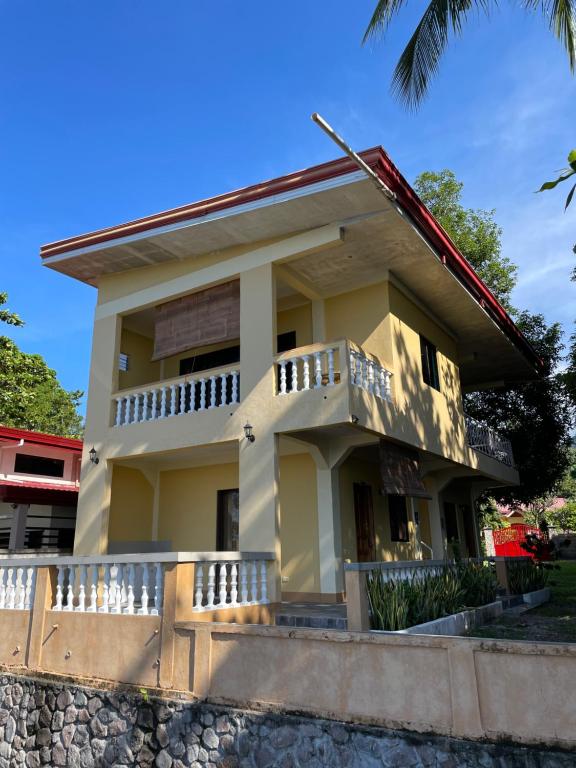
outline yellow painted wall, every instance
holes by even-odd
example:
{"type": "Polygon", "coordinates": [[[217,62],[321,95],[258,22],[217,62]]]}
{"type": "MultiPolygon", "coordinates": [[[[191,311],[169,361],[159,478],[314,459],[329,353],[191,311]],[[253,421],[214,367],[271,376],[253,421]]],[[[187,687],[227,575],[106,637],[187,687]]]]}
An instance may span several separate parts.
{"type": "MultiPolygon", "coordinates": [[[[420,499],[416,502],[419,516],[420,540],[426,543],[430,548],[432,545],[432,538],[430,520],[430,515],[429,502],[425,499],[420,499]]],[[[422,555],[423,559],[431,559],[431,552],[426,548],[422,546],[422,555]]]]}
{"type": "Polygon", "coordinates": [[[112,470],[112,484],[109,526],[109,542],[128,541],[147,541],[152,540],[152,524],[154,493],[153,488],[148,480],[139,470],[117,465],[112,470]]]}
{"type": "Polygon", "coordinates": [[[313,343],[312,326],[312,316],[311,305],[310,303],[290,309],[284,310],[277,313],[277,335],[291,331],[296,331],[296,347],[306,346],[313,343]]]}
{"type": "Polygon", "coordinates": [[[129,355],[128,371],[119,373],[119,389],[125,389],[160,380],[160,363],[151,361],[153,350],[153,339],[127,329],[122,329],[120,352],[129,355]]]}
{"type": "Polygon", "coordinates": [[[343,558],[357,561],[355,516],[354,511],[354,498],[353,483],[366,483],[371,486],[374,515],[376,546],[376,556],[382,560],[409,560],[415,558],[415,536],[414,527],[410,517],[410,509],[408,518],[409,542],[391,542],[389,518],[386,498],[380,495],[379,490],[380,482],[378,465],[366,462],[350,457],[340,466],[340,501],[341,509],[343,558]]]}
{"type": "Polygon", "coordinates": [[[280,469],[280,494],[281,526],[280,530],[282,557],[282,577],[288,577],[288,581],[283,583],[283,591],[320,593],[320,575],[318,557],[318,533],[316,467],[313,458],[308,454],[281,456],[279,463],[280,469]]]}
{"type": "Polygon", "coordinates": [[[159,539],[170,541],[173,550],[187,551],[214,551],[216,547],[217,491],[238,488],[238,463],[225,464],[166,471],[160,473],[159,539]]]}

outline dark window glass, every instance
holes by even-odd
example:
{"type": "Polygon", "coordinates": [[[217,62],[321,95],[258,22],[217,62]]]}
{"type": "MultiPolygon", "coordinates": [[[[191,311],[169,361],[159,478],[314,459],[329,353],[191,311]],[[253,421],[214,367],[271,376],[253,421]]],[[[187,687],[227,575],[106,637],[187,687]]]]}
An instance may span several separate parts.
{"type": "Polygon", "coordinates": [[[64,474],[64,460],[48,458],[39,456],[17,453],[15,459],[14,473],[18,473],[62,478],[64,474]]]}
{"type": "Polygon", "coordinates": [[[180,368],[179,372],[181,376],[237,363],[240,361],[240,346],[236,345],[227,348],[186,358],[180,361],[180,368]]]}
{"type": "Polygon", "coordinates": [[[396,542],[405,542],[409,541],[408,521],[407,504],[407,500],[405,496],[393,495],[388,495],[388,502],[391,537],[391,541],[396,542]]]}
{"type": "Polygon", "coordinates": [[[446,536],[448,542],[459,541],[456,504],[449,502],[444,502],[444,513],[446,536]]]}
{"type": "Polygon", "coordinates": [[[218,490],[217,503],[217,532],[216,551],[239,551],[239,493],[238,489],[218,490]]]}
{"type": "Polygon", "coordinates": [[[280,354],[290,350],[296,348],[296,331],[290,331],[277,335],[277,353],[280,354]]]}
{"type": "Polygon", "coordinates": [[[422,373],[424,382],[428,385],[440,391],[440,384],[437,359],[437,349],[432,343],[422,336],[420,336],[421,357],[422,373]]]}

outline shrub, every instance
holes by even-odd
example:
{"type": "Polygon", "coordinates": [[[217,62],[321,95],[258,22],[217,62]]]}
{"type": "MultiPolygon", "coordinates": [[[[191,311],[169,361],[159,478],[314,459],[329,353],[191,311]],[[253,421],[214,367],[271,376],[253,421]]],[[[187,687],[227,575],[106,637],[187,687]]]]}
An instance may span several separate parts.
{"type": "Polygon", "coordinates": [[[532,560],[527,561],[523,560],[516,561],[512,560],[508,564],[508,577],[509,587],[512,594],[522,594],[544,588],[547,585],[549,576],[549,569],[541,563],[536,563],[532,560]]]}

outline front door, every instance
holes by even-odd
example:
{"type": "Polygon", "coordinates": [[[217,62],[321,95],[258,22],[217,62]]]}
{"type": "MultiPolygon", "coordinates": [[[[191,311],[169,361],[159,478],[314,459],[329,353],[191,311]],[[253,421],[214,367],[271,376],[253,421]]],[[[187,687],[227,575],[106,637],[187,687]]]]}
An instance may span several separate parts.
{"type": "Polygon", "coordinates": [[[371,486],[363,483],[354,483],[353,487],[354,493],[354,504],[356,531],[357,547],[357,557],[359,562],[374,562],[376,558],[375,551],[375,543],[374,520],[371,486]]]}
{"type": "Polygon", "coordinates": [[[217,505],[217,524],[216,547],[216,551],[239,551],[239,493],[238,489],[218,490],[217,505]]]}

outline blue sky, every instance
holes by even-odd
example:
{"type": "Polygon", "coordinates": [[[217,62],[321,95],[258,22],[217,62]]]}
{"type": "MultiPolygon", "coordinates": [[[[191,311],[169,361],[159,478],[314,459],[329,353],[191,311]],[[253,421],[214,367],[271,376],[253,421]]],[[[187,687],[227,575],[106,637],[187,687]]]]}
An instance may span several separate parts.
{"type": "Polygon", "coordinates": [[[576,86],[563,52],[538,15],[530,16],[504,5],[488,20],[472,17],[463,37],[451,44],[425,105],[415,114],[405,112],[390,96],[389,83],[394,63],[421,7],[409,6],[384,42],[361,47],[361,39],[375,0],[295,0],[283,4],[261,0],[213,3],[200,0],[102,0],[92,4],[68,0],[0,1],[0,289],[9,291],[10,306],[24,317],[27,327],[10,332],[24,350],[43,354],[67,388],[86,389],[95,290],[41,267],[38,252],[41,244],[189,202],[337,157],[339,152],[309,119],[311,111],[320,111],[357,150],[382,143],[409,181],[423,170],[451,168],[465,184],[465,205],[495,209],[504,233],[504,253],[520,266],[515,305],[544,313],[548,321],[560,320],[568,331],[576,314],[575,288],[569,281],[576,235],[576,204],[563,214],[564,192],[535,195],[534,190],[562,166],[573,144],[576,119],[576,86]]]}

